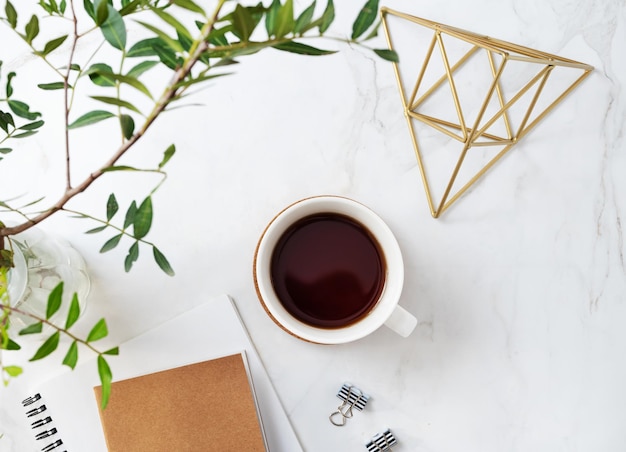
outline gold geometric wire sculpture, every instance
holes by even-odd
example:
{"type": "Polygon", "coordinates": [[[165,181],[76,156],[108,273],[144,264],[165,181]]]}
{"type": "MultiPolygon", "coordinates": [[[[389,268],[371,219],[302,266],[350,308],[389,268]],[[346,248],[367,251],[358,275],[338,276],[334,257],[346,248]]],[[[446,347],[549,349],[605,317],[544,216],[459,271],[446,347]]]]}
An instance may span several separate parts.
{"type": "MultiPolygon", "coordinates": [[[[457,200],[522,138],[534,127],[592,72],[592,66],[522,46],[484,36],[382,7],[381,19],[389,48],[397,51],[391,37],[388,21],[388,14],[433,31],[432,36],[425,51],[425,57],[410,95],[405,90],[398,63],[393,64],[399,89],[431,215],[436,219],[457,200]],[[435,202],[421,147],[418,143],[415,121],[445,135],[463,147],[452,165],[451,176],[438,203],[435,202]],[[454,81],[462,67],[479,54],[486,54],[487,80],[484,97],[473,110],[475,117],[473,121],[468,116],[469,108],[460,102],[458,82],[454,81]],[[453,188],[460,170],[470,150],[490,146],[502,148],[480,169],[453,194],[453,188]],[[539,101],[550,76],[556,67],[583,71],[563,90],[559,90],[557,97],[546,105],[539,106],[539,101]],[[511,62],[534,65],[531,70],[538,67],[537,73],[507,98],[504,85],[506,69],[512,66],[511,62]],[[452,99],[455,113],[452,120],[424,112],[422,108],[432,97],[446,86],[450,89],[448,96],[452,99]],[[442,59],[437,63],[443,67],[443,75],[438,73],[431,85],[424,86],[424,76],[433,60],[436,46],[442,59]],[[461,40],[466,47],[456,62],[448,56],[448,46],[452,39],[461,40]],[[527,103],[527,108],[523,108],[516,124],[512,117],[512,111],[520,106],[522,97],[527,103]],[[494,132],[496,122],[503,131],[494,132]]],[[[400,55],[401,62],[412,55],[400,55]]],[[[482,91],[472,86],[473,93],[482,91]]]]}

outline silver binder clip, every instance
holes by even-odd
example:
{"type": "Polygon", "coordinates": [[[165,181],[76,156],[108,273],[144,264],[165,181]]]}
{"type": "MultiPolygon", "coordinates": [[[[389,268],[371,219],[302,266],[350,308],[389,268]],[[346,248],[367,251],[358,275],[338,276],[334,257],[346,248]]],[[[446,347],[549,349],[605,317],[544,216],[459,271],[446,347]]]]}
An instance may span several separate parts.
{"type": "Polygon", "coordinates": [[[332,424],[337,426],[341,426],[345,425],[346,421],[353,416],[353,407],[360,411],[363,411],[370,397],[361,391],[361,390],[350,384],[344,383],[337,394],[337,397],[342,400],[342,404],[329,417],[332,424]]]}
{"type": "Polygon", "coordinates": [[[398,443],[395,437],[388,428],[387,430],[374,436],[371,441],[366,444],[367,452],[382,452],[391,451],[392,446],[394,446],[398,443]]]}

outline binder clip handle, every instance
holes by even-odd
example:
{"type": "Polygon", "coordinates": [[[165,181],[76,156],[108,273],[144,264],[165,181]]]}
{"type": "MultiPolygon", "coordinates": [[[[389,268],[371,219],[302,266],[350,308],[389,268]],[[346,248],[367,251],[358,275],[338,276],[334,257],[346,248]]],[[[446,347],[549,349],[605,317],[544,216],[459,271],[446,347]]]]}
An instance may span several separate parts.
{"type": "Polygon", "coordinates": [[[334,425],[337,426],[342,426],[346,424],[347,418],[339,408],[338,410],[332,413],[329,417],[330,422],[334,425]]]}
{"type": "Polygon", "coordinates": [[[364,409],[369,397],[357,388],[349,384],[345,383],[338,392],[337,397],[341,399],[342,403],[338,406],[337,410],[330,415],[329,419],[332,424],[336,426],[342,426],[346,424],[347,419],[353,417],[353,407],[361,411],[364,409]]]}

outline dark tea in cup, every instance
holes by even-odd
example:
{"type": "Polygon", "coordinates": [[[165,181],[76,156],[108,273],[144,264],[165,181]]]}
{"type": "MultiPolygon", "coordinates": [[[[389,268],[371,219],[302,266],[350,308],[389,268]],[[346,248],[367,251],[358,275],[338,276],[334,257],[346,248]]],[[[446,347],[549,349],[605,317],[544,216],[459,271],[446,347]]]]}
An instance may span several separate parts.
{"type": "Polygon", "coordinates": [[[302,199],[289,205],[274,216],[260,236],[254,255],[253,272],[255,288],[263,309],[275,323],[291,335],[310,342],[324,344],[337,344],[350,342],[364,337],[384,325],[405,338],[412,332],[417,322],[416,318],[398,304],[403,286],[404,272],[403,260],[399,245],[392,232],[382,219],[363,204],[345,197],[324,195],[302,199]]]}
{"type": "Polygon", "coordinates": [[[308,216],[297,221],[289,227],[279,239],[272,254],[271,263],[271,281],[279,301],[290,314],[304,323],[321,328],[338,328],[351,324],[369,313],[376,304],[383,290],[386,271],[384,255],[379,244],[366,227],[348,216],[329,212],[324,212],[308,216]]]}

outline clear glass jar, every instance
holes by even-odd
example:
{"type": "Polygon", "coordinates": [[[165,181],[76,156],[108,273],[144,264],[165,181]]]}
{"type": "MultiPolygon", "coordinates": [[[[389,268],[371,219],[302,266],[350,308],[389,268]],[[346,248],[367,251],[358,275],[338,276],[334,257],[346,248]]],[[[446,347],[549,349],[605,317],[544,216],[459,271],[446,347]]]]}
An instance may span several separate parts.
{"type": "MultiPolygon", "coordinates": [[[[14,253],[14,267],[8,272],[8,289],[10,305],[25,313],[30,313],[42,318],[46,317],[48,298],[52,290],[63,280],[64,286],[61,309],[49,320],[63,328],[73,294],[77,293],[81,312],[84,311],[90,289],[90,280],[84,259],[67,241],[47,234],[36,228],[32,228],[24,232],[10,238],[14,253]]],[[[13,336],[24,327],[36,322],[35,319],[25,314],[14,312],[11,316],[11,326],[10,331],[13,336]]]]}

